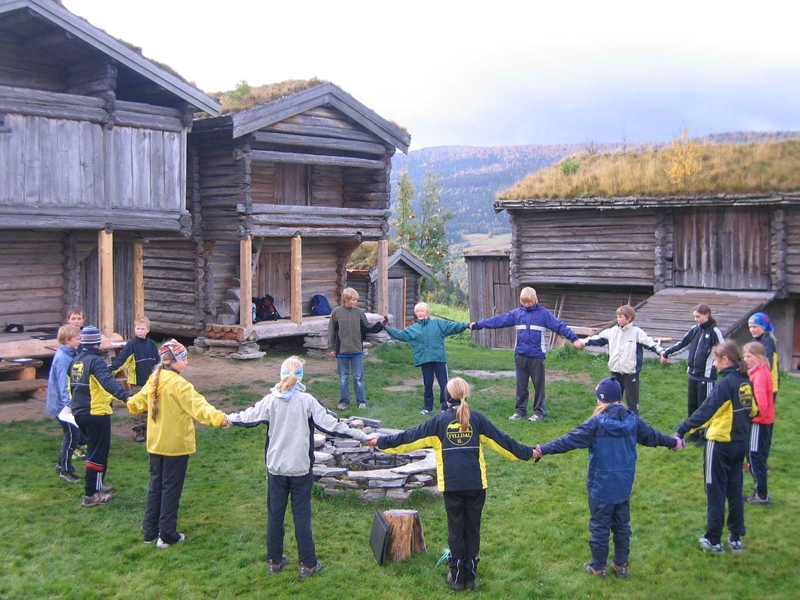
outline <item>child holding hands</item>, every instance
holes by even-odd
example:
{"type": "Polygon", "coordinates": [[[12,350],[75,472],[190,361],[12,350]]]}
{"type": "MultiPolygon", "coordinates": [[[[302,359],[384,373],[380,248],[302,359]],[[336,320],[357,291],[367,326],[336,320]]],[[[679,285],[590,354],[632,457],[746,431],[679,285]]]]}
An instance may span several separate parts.
{"type": "Polygon", "coordinates": [[[415,428],[396,434],[367,440],[368,445],[392,453],[407,452],[418,448],[433,447],[436,452],[438,480],[438,488],[443,494],[448,523],[448,542],[450,553],[447,582],[454,591],[476,588],[477,565],[479,561],[481,516],[486,496],[487,483],[483,449],[484,443],[501,455],[512,460],[530,460],[534,449],[517,442],[494,425],[481,413],[471,411],[466,399],[469,393],[469,386],[462,378],[454,378],[448,382],[448,409],[415,428]]]}
{"type": "Polygon", "coordinates": [[[752,419],[748,458],[750,466],[750,471],[755,483],[755,491],[744,499],[746,503],[754,505],[769,505],[771,501],[767,485],[768,474],[767,461],[770,451],[773,429],[775,409],[775,401],[773,387],[773,380],[766,354],[765,346],[758,342],[750,342],[744,346],[743,358],[748,370],[748,374],[753,387],[753,391],[758,408],[758,415],[752,419]]]}
{"type": "Polygon", "coordinates": [[[64,432],[64,438],[62,442],[56,471],[61,479],[70,483],[79,483],[79,479],[72,464],[73,453],[78,446],[80,435],[80,430],[71,415],[68,371],[72,362],[77,355],[81,337],[79,327],[67,324],[61,327],[58,332],[59,347],[54,356],[49,375],[47,391],[46,409],[49,414],[56,417],[64,432]]]}
{"type": "Polygon", "coordinates": [[[621,403],[622,389],[618,381],[613,377],[601,380],[596,389],[596,407],[592,417],[566,435],[535,449],[536,460],[545,455],[565,453],[573,449],[589,448],[589,463],[586,482],[591,516],[589,524],[592,560],[583,565],[587,573],[603,578],[607,576],[610,531],[614,537],[613,571],[620,579],[628,576],[630,536],[630,501],[637,460],[637,444],[653,447],[662,446],[677,450],[684,445],[680,438],[667,436],[650,426],[621,403]]]}

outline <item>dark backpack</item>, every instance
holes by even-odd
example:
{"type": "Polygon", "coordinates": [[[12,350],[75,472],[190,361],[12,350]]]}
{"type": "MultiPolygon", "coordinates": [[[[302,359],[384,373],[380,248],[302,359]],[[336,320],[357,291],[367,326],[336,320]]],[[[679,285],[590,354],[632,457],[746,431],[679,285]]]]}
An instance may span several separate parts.
{"type": "Polygon", "coordinates": [[[253,303],[255,306],[255,314],[257,322],[266,321],[274,321],[281,318],[274,305],[274,298],[268,294],[263,297],[254,299],[253,303]]]}
{"type": "Polygon", "coordinates": [[[326,297],[321,294],[315,294],[310,301],[310,315],[330,315],[332,311],[331,307],[326,297]]]}

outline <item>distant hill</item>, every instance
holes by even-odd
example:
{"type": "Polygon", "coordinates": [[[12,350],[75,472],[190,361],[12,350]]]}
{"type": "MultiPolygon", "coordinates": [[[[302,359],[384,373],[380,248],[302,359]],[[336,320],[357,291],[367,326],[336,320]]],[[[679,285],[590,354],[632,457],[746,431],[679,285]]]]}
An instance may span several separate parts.
{"type": "MultiPolygon", "coordinates": [[[[570,155],[589,151],[588,144],[541,145],[486,147],[452,146],[433,147],[412,151],[407,156],[399,153],[394,156],[392,167],[392,202],[395,203],[396,183],[402,171],[407,169],[419,196],[422,189],[426,170],[439,174],[442,188],[441,202],[444,207],[456,213],[456,217],[447,225],[451,241],[461,241],[463,235],[473,233],[496,234],[510,231],[507,213],[494,214],[493,205],[496,193],[507,188],[528,174],[546,167],[570,155]]],[[[788,139],[800,139],[800,132],[728,132],[701,138],[701,143],[736,143],[788,139]]],[[[597,143],[590,149],[594,152],[601,153],[664,146],[663,142],[653,143],[597,143]]]]}

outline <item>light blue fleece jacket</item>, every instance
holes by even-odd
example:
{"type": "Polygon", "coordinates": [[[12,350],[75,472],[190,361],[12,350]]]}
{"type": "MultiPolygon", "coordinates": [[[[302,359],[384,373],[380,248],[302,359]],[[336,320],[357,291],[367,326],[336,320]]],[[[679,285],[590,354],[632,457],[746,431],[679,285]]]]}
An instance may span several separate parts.
{"type": "Polygon", "coordinates": [[[54,356],[49,374],[46,403],[46,411],[53,416],[57,416],[63,408],[70,405],[70,394],[68,388],[68,371],[71,364],[74,359],[78,354],[78,350],[73,350],[65,345],[60,345],[54,356]]]}

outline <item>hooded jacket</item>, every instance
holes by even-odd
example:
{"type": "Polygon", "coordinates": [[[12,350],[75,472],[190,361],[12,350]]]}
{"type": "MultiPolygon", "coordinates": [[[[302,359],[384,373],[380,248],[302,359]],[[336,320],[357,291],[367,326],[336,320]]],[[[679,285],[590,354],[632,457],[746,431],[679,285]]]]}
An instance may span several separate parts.
{"type": "Polygon", "coordinates": [[[616,325],[586,339],[586,345],[591,346],[609,345],[609,358],[608,365],[609,369],[612,373],[631,374],[638,373],[642,370],[643,356],[643,347],[661,355],[665,350],[640,328],[629,323],[624,326],[616,325]]]}
{"type": "Polygon", "coordinates": [[[269,394],[253,406],[243,411],[227,415],[231,425],[250,427],[263,423],[267,425],[266,468],[270,474],[282,476],[305,476],[313,469],[314,453],[313,433],[315,428],[325,433],[358,439],[363,442],[367,436],[360,430],[352,429],[332,415],[316,398],[305,392],[305,386],[298,382],[294,387],[281,392],[274,386],[269,394]]]}
{"type": "Polygon", "coordinates": [[[752,384],[755,398],[758,405],[758,415],[752,419],[752,422],[765,425],[770,425],[774,423],[774,402],[773,379],[769,367],[767,363],[762,363],[749,370],[749,378],[752,384]]]}
{"type": "Polygon", "coordinates": [[[772,377],[774,394],[779,392],[779,362],[775,339],[770,332],[765,334],[757,338],[753,338],[753,341],[759,342],[764,346],[766,356],[772,377]]]}
{"type": "Polygon", "coordinates": [[[445,343],[445,337],[458,334],[469,328],[469,323],[426,318],[401,330],[390,327],[386,327],[386,332],[395,339],[409,343],[411,347],[415,367],[430,362],[447,362],[445,343]]]}
{"type": "Polygon", "coordinates": [[[111,404],[114,397],[124,402],[130,397],[130,392],[124,389],[120,383],[114,379],[103,357],[103,352],[96,346],[84,346],[69,368],[71,403],[72,412],[74,416],[104,416],[113,414],[111,404]]]}
{"type": "Polygon", "coordinates": [[[483,444],[487,445],[500,455],[513,460],[530,460],[533,451],[531,447],[519,443],[500,430],[481,413],[471,411],[469,431],[463,433],[455,412],[460,402],[456,401],[451,407],[416,427],[397,434],[378,438],[377,447],[389,453],[400,453],[422,448],[433,447],[437,462],[437,486],[440,491],[454,492],[480,490],[488,487],[484,457],[483,444]]]}
{"type": "Polygon", "coordinates": [[[363,354],[363,341],[367,333],[377,333],[384,329],[382,322],[377,322],[370,326],[366,314],[359,307],[340,306],[332,311],[329,323],[328,340],[328,348],[334,348],[338,355],[354,355],[363,354]]]}
{"type": "Polygon", "coordinates": [[[581,448],[589,448],[589,463],[586,481],[587,494],[595,500],[612,504],[620,504],[629,500],[634,482],[637,457],[636,443],[650,447],[663,446],[673,449],[677,444],[677,440],[656,430],[621,404],[616,403],[611,405],[604,411],[590,418],[569,433],[541,447],[542,455],[558,454],[581,448]]]}
{"type": "Polygon", "coordinates": [[[112,362],[110,369],[115,376],[121,369],[127,369],[129,385],[144,386],[154,369],[160,361],[158,347],[154,341],[148,338],[133,337],[123,348],[119,355],[112,362]]]}
{"type": "Polygon", "coordinates": [[[53,416],[57,416],[64,407],[70,406],[69,378],[68,370],[74,358],[78,355],[78,349],[74,350],[63,344],[56,350],[51,366],[48,381],[46,404],[46,411],[53,416]]]}
{"type": "Polygon", "coordinates": [[[716,381],[717,374],[711,354],[712,348],[724,341],[724,337],[717,324],[710,319],[701,325],[697,324],[688,331],[681,341],[663,351],[663,356],[666,358],[680,351],[688,345],[689,349],[687,360],[688,364],[687,372],[690,379],[705,381],[716,381]]]}
{"type": "Polygon", "coordinates": [[[536,358],[545,358],[547,342],[545,332],[551,330],[572,342],[578,339],[577,335],[564,323],[557,318],[546,308],[538,304],[529,307],[521,306],[503,314],[476,322],[475,329],[495,329],[513,326],[517,329],[515,354],[536,358]]]}
{"type": "Polygon", "coordinates": [[[696,411],[677,428],[677,434],[681,437],[692,430],[707,427],[705,435],[707,440],[719,442],[743,442],[749,439],[752,418],[758,414],[758,406],[755,400],[751,382],[738,372],[738,367],[732,366],[720,371],[721,378],[707,398],[696,411]]]}
{"type": "Polygon", "coordinates": [[[154,375],[152,375],[141,390],[130,398],[127,404],[129,411],[133,414],[148,413],[147,424],[147,453],[168,456],[178,456],[196,453],[195,427],[194,419],[203,424],[218,427],[224,422],[225,414],[207,402],[205,398],[194,389],[193,385],[176,372],[165,367],[160,370],[157,393],[158,403],[158,412],[155,416],[152,409],[153,397],[154,375]]]}

